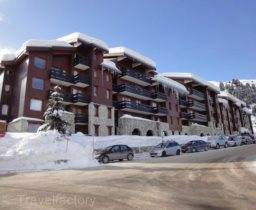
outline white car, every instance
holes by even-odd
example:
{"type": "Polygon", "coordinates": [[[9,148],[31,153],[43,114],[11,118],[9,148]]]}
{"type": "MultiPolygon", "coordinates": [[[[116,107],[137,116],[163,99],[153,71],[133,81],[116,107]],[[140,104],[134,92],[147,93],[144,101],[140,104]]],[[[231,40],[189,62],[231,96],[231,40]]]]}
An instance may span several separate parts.
{"type": "Polygon", "coordinates": [[[228,138],[226,136],[220,135],[222,136],[214,136],[208,137],[208,142],[210,143],[210,147],[212,148],[219,149],[220,147],[224,147],[227,148],[228,146],[228,138]]]}
{"type": "Polygon", "coordinates": [[[232,135],[233,136],[229,136],[228,139],[228,146],[231,146],[229,147],[234,146],[240,146],[242,144],[242,140],[240,136],[232,135]]]}
{"type": "Polygon", "coordinates": [[[177,142],[173,141],[165,141],[167,142],[163,142],[154,147],[150,153],[150,156],[153,157],[157,156],[159,157],[163,157],[171,155],[180,155],[181,153],[181,147],[177,142]]]}

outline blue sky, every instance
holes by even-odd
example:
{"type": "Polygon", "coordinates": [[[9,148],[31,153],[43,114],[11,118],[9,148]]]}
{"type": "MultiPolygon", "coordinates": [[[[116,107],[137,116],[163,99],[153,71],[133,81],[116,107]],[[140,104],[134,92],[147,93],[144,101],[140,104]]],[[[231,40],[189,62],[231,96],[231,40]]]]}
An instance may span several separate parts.
{"type": "Polygon", "coordinates": [[[175,71],[195,73],[208,80],[219,80],[223,81],[235,78],[252,79],[256,77],[256,0],[250,0],[82,0],[0,0],[0,49],[5,50],[19,48],[22,43],[30,38],[45,39],[53,39],[72,32],[77,31],[102,39],[111,47],[123,45],[142,53],[156,61],[159,72],[175,71]]]}

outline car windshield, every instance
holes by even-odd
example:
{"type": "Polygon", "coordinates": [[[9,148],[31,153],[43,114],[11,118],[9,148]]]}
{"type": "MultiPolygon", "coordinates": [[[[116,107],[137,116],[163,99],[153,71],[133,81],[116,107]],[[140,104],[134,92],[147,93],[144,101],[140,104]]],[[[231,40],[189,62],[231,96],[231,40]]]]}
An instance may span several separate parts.
{"type": "Polygon", "coordinates": [[[166,147],[167,143],[161,143],[156,146],[154,147],[157,148],[162,148],[166,147]]]}
{"type": "Polygon", "coordinates": [[[107,147],[102,151],[107,151],[111,149],[113,146],[109,146],[107,147]]]}

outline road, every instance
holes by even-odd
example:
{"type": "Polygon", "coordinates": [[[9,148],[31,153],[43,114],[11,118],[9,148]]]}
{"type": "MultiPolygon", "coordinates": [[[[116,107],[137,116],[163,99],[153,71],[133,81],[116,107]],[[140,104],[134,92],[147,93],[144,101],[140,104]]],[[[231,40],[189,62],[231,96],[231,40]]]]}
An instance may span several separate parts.
{"type": "Polygon", "coordinates": [[[256,159],[256,144],[238,147],[191,154],[186,154],[174,157],[158,158],[152,158],[145,160],[139,160],[128,162],[113,163],[100,167],[82,170],[49,171],[13,174],[4,175],[0,176],[0,209],[34,209],[38,210],[45,209],[114,209],[118,210],[129,209],[231,209],[256,209],[256,175],[250,169],[252,161],[256,159]]]}

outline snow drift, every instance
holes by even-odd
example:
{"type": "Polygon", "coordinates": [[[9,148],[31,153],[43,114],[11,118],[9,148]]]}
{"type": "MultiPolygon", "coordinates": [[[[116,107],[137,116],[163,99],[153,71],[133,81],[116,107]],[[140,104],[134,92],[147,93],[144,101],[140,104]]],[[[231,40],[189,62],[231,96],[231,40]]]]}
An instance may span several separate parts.
{"type": "MultiPolygon", "coordinates": [[[[70,139],[66,139],[60,135],[57,131],[49,131],[32,135],[28,135],[19,140],[8,148],[6,152],[0,154],[0,171],[22,171],[45,170],[49,170],[53,169],[55,170],[73,168],[82,168],[94,166],[98,165],[97,161],[93,157],[93,149],[92,144],[88,144],[83,146],[80,144],[75,142],[70,139]]],[[[0,141],[0,146],[1,148],[4,144],[7,148],[9,138],[0,141]]]]}

